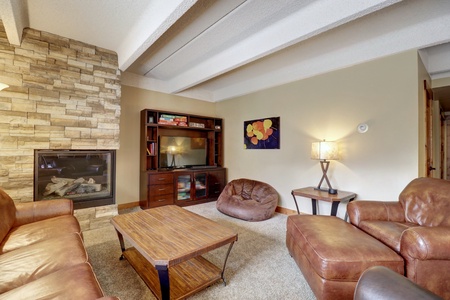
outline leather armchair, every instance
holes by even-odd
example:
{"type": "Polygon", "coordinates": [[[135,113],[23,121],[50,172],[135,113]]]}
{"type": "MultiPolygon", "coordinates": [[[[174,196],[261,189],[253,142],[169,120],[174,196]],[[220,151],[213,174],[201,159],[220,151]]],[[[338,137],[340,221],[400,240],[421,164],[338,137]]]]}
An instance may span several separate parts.
{"type": "Polygon", "coordinates": [[[249,221],[260,221],[268,219],[274,215],[279,199],[278,193],[273,187],[266,183],[249,179],[235,179],[227,184],[220,195],[216,203],[216,208],[223,213],[233,217],[249,221]]]}
{"type": "Polygon", "coordinates": [[[414,282],[421,286],[446,299],[450,299],[450,181],[431,178],[417,178],[410,182],[400,194],[398,202],[364,201],[354,201],[348,204],[347,209],[349,217],[351,223],[390,247],[403,257],[405,261],[405,275],[414,282]]]}

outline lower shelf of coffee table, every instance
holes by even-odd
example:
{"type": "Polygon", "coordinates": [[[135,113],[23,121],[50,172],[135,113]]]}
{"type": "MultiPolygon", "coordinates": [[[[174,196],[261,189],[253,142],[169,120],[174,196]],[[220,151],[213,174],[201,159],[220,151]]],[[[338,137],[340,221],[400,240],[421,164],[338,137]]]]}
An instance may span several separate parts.
{"type": "MultiPolygon", "coordinates": [[[[203,289],[220,280],[222,270],[201,256],[199,256],[169,268],[170,294],[170,299],[183,299],[203,289]]],[[[160,283],[157,271],[150,262],[143,257],[134,247],[133,247],[126,250],[123,254],[124,256],[158,299],[161,299],[160,283]]]]}

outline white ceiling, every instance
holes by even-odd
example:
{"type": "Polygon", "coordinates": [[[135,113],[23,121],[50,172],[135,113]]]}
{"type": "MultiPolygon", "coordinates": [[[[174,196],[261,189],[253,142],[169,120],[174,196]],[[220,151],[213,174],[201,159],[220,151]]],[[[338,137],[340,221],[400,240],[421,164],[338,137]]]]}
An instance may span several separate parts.
{"type": "Polygon", "coordinates": [[[0,15],[11,44],[19,45],[23,28],[29,27],[77,40],[115,51],[118,55],[123,84],[215,102],[364,62],[385,56],[413,49],[422,49],[421,55],[432,78],[450,77],[450,36],[450,1],[437,0],[215,0],[5,0],[0,0],[0,15]]]}

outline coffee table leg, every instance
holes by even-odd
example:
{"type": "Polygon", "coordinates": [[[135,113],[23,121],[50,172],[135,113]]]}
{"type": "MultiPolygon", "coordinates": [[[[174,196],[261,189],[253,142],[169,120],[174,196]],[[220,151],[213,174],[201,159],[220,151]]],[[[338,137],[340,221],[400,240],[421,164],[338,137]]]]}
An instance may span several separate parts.
{"type": "Polygon", "coordinates": [[[116,229],[116,233],[117,233],[120,244],[121,249],[122,253],[122,254],[119,259],[121,260],[125,259],[124,258],[123,252],[125,251],[125,247],[124,240],[122,234],[118,231],[116,229]]]}
{"type": "Polygon", "coordinates": [[[160,283],[161,295],[161,299],[164,300],[169,300],[170,298],[170,291],[169,272],[168,267],[165,265],[158,265],[154,267],[157,269],[160,283]]]}
{"type": "Polygon", "coordinates": [[[221,275],[221,279],[223,280],[224,286],[226,286],[226,281],[224,277],[224,273],[227,261],[232,248],[234,244],[234,240],[230,245],[227,252],[224,263],[221,275]]]}

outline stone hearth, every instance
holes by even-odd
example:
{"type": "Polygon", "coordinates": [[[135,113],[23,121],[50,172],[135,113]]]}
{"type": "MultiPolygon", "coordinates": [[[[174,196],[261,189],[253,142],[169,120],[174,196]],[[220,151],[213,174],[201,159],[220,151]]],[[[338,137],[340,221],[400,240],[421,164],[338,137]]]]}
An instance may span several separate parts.
{"type": "Polygon", "coordinates": [[[110,225],[110,219],[118,214],[118,210],[117,205],[107,205],[109,206],[94,207],[82,209],[75,210],[74,213],[75,216],[78,220],[80,224],[82,232],[83,231],[93,230],[110,225]]]}

